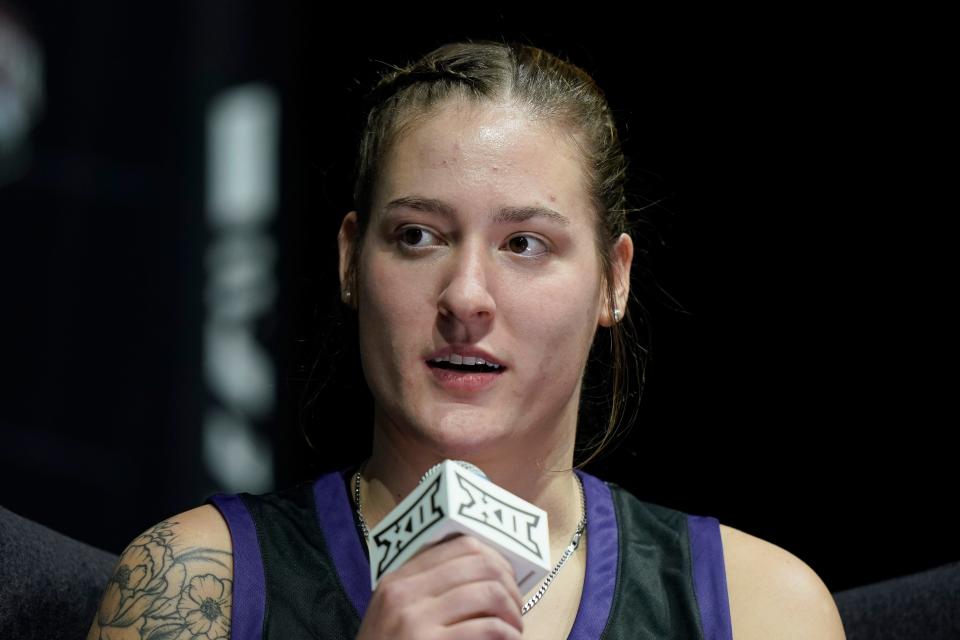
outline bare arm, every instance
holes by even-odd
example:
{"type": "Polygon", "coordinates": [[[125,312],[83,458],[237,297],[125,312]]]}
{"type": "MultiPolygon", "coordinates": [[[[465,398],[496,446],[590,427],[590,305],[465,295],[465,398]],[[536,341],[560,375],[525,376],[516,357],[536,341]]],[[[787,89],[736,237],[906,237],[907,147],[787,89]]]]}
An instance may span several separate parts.
{"type": "Polygon", "coordinates": [[[812,637],[821,640],[845,640],[845,632],[835,601],[827,587],[812,568],[791,553],[771,543],[722,524],[721,531],[727,576],[733,632],[735,640],[805,640],[812,637]]]}
{"type": "Polygon", "coordinates": [[[105,590],[96,616],[87,635],[87,640],[173,640],[201,635],[212,638],[230,638],[233,568],[232,551],[225,525],[213,507],[205,506],[184,513],[155,525],[132,541],[123,552],[105,590]]]}

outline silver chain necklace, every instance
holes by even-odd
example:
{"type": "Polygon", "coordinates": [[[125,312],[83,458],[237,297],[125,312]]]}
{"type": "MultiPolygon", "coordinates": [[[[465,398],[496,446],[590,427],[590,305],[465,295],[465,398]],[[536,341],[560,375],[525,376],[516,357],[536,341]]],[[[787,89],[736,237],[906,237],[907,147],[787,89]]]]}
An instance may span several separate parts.
{"type": "MultiPolygon", "coordinates": [[[[582,480],[576,475],[581,501],[581,517],[569,544],[554,567],[545,578],[535,593],[522,608],[520,615],[524,615],[538,603],[552,583],[562,567],[578,547],[586,524],[585,498],[582,480]]],[[[353,475],[354,487],[354,497],[356,505],[356,513],[365,540],[369,541],[369,531],[361,509],[360,488],[361,469],[353,475]]]]}

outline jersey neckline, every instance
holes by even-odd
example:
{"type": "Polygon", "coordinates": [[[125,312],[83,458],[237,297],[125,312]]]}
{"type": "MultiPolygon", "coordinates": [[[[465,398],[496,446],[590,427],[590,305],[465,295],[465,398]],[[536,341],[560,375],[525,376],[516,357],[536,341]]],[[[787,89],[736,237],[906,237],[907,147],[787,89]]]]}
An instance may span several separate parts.
{"type": "MultiPolygon", "coordinates": [[[[585,640],[599,638],[606,626],[611,610],[616,583],[619,558],[619,543],[616,517],[610,487],[599,479],[583,471],[575,470],[583,483],[587,514],[587,557],[584,583],[576,617],[568,639],[585,640]]],[[[358,534],[353,508],[348,493],[348,479],[353,467],[323,474],[314,481],[313,490],[318,522],[345,593],[360,618],[364,616],[372,596],[368,555],[358,534]]]]}

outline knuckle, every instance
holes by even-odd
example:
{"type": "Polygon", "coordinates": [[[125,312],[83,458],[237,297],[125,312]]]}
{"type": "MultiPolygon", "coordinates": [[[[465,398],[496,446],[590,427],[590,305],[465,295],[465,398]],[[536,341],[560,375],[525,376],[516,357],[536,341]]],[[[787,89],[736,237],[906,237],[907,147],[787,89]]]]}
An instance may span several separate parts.
{"type": "Polygon", "coordinates": [[[377,591],[384,606],[389,609],[397,608],[403,605],[406,601],[406,593],[407,589],[404,588],[403,581],[387,576],[382,580],[378,586],[377,591]]]}
{"type": "Polygon", "coordinates": [[[484,594],[488,602],[498,604],[503,604],[509,601],[507,592],[503,584],[498,581],[488,581],[483,583],[484,589],[484,594]]]}
{"type": "Polygon", "coordinates": [[[462,544],[466,553],[474,554],[507,567],[511,566],[508,560],[504,557],[502,553],[487,543],[473,536],[466,536],[462,536],[463,540],[462,544]]]}
{"type": "Polygon", "coordinates": [[[483,554],[489,547],[475,537],[470,535],[464,535],[459,538],[458,543],[468,552],[478,554],[483,554]]]}
{"type": "Polygon", "coordinates": [[[504,583],[516,587],[516,574],[512,564],[503,558],[499,565],[500,576],[504,583]]]}
{"type": "Polygon", "coordinates": [[[471,548],[468,555],[472,558],[471,562],[476,563],[474,566],[480,577],[499,580],[507,584],[514,584],[515,574],[512,564],[498,551],[483,542],[475,540],[469,544],[471,548]]]}
{"type": "Polygon", "coordinates": [[[495,572],[494,575],[501,580],[512,583],[515,577],[513,566],[505,557],[496,551],[493,556],[488,556],[488,566],[490,570],[495,572]]]}
{"type": "Polygon", "coordinates": [[[515,609],[519,610],[519,603],[518,599],[514,597],[512,592],[505,588],[501,588],[499,591],[503,606],[508,610],[515,609]]]}
{"type": "Polygon", "coordinates": [[[508,588],[503,586],[502,583],[497,583],[497,593],[495,597],[498,598],[497,605],[504,615],[512,621],[520,621],[522,616],[521,609],[522,601],[515,588],[508,588]]]}
{"type": "Polygon", "coordinates": [[[417,630],[417,626],[419,622],[418,617],[410,608],[397,612],[396,617],[396,624],[398,631],[401,635],[406,634],[411,634],[417,630]]]}
{"type": "Polygon", "coordinates": [[[480,560],[482,568],[487,576],[498,578],[504,574],[505,570],[503,562],[494,556],[483,555],[480,560]]]}
{"type": "Polygon", "coordinates": [[[484,626],[479,631],[479,637],[488,640],[514,640],[521,637],[520,631],[498,618],[490,618],[484,626]]]}

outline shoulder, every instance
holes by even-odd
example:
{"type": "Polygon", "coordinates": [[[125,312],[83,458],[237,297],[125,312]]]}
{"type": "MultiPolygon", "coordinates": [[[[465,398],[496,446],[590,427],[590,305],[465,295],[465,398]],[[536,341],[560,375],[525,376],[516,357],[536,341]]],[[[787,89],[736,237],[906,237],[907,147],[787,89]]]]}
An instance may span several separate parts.
{"type": "Polygon", "coordinates": [[[832,595],[818,575],[805,563],[789,552],[771,543],[721,523],[720,529],[734,637],[738,640],[749,640],[774,637],[786,640],[817,637],[826,640],[843,640],[845,636],[842,623],[832,595]]]}
{"type": "Polygon", "coordinates": [[[177,637],[182,633],[192,636],[229,637],[232,605],[233,561],[229,530],[216,508],[211,505],[204,505],[168,518],[143,532],[128,545],[121,555],[103,595],[98,611],[87,636],[88,640],[121,637],[177,637]]]}
{"type": "Polygon", "coordinates": [[[229,549],[231,544],[229,529],[223,517],[215,506],[206,504],[181,513],[165,521],[171,523],[182,543],[188,540],[195,545],[210,546],[229,549]]]}

